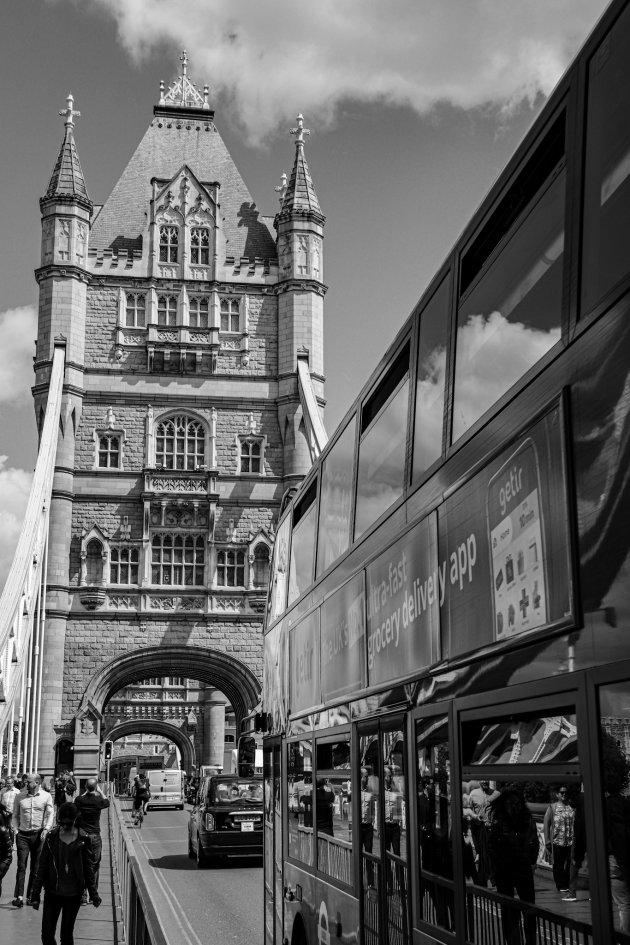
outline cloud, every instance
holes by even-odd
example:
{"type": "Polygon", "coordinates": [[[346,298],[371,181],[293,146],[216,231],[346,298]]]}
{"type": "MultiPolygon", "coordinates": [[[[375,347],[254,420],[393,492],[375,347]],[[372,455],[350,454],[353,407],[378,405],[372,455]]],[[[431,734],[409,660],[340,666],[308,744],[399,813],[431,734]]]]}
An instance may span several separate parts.
{"type": "Polygon", "coordinates": [[[121,43],[138,62],[157,48],[188,49],[191,76],[200,87],[208,80],[213,101],[218,88],[226,94],[251,141],[260,141],[281,123],[292,121],[299,110],[311,121],[332,122],[338,104],[346,99],[408,105],[423,115],[444,101],[465,109],[491,105],[504,112],[549,93],[609,0],[435,0],[321,0],[317,4],[280,0],[90,0],[115,18],[121,43]]]}
{"type": "Polygon", "coordinates": [[[4,585],[17,544],[28,500],[33,474],[22,469],[6,468],[7,456],[0,454],[0,534],[3,538],[0,542],[0,590],[4,585]]]}
{"type": "Polygon", "coordinates": [[[33,370],[32,357],[35,352],[35,341],[37,336],[36,313],[34,306],[23,306],[0,312],[0,402],[17,401],[30,398],[30,387],[33,381],[33,370]]]}
{"type": "Polygon", "coordinates": [[[561,337],[560,327],[544,331],[516,322],[509,322],[500,312],[496,311],[487,316],[480,314],[470,315],[466,323],[458,330],[454,412],[454,437],[458,436],[467,429],[546,353],[561,337]]]}

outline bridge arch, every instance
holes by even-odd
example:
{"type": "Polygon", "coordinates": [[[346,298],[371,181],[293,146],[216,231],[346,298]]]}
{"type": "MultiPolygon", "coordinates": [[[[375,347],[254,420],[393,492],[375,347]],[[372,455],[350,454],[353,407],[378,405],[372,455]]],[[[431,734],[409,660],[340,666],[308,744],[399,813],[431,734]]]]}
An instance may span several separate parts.
{"type": "MultiPolygon", "coordinates": [[[[102,667],[90,681],[85,691],[77,715],[79,719],[95,713],[101,719],[107,702],[115,692],[143,678],[154,676],[177,675],[201,681],[220,690],[230,702],[235,713],[237,732],[243,718],[253,710],[260,698],[261,687],[254,673],[239,659],[222,651],[206,647],[192,646],[162,645],[138,649],[115,657],[102,667]]],[[[140,731],[135,720],[133,732],[140,731]]]]}
{"type": "Polygon", "coordinates": [[[114,741],[127,735],[138,734],[150,734],[163,736],[176,745],[180,752],[182,769],[188,772],[192,771],[195,764],[195,757],[194,748],[189,738],[179,727],[165,721],[148,719],[130,719],[116,724],[104,733],[105,738],[114,741]]]}

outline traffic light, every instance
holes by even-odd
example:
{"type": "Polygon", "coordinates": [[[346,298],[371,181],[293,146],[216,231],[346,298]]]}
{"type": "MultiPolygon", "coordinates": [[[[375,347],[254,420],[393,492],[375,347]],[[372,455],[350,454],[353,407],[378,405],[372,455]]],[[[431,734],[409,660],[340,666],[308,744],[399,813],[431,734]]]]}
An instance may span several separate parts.
{"type": "Polygon", "coordinates": [[[107,761],[111,760],[113,752],[113,743],[110,739],[104,742],[104,759],[107,761]]]}

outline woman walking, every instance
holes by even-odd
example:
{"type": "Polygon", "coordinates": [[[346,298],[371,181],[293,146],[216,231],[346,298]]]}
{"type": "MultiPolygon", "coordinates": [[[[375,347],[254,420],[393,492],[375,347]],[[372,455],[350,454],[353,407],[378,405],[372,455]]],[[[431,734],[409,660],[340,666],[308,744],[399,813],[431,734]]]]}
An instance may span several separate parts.
{"type": "Polygon", "coordinates": [[[74,945],[73,931],[76,919],[81,907],[83,893],[86,888],[94,906],[98,907],[101,902],[94,881],[94,870],[90,836],[76,826],[79,811],[73,803],[65,802],[59,808],[57,814],[58,826],[51,831],[43,842],[31,898],[33,908],[39,909],[41,890],[45,890],[41,937],[43,945],[55,945],[57,923],[61,914],[60,945],[74,945]]]}

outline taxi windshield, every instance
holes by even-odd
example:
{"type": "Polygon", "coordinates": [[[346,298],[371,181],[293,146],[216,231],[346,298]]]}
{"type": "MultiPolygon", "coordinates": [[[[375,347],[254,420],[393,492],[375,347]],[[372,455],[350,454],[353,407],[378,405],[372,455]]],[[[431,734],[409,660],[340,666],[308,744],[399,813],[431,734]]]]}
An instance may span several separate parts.
{"type": "Polygon", "coordinates": [[[258,804],[262,803],[263,796],[262,787],[262,781],[254,781],[247,779],[239,779],[237,780],[219,780],[214,783],[212,791],[212,798],[214,803],[221,804],[233,804],[237,802],[253,803],[258,804]]]}

